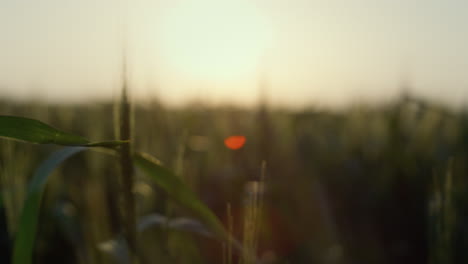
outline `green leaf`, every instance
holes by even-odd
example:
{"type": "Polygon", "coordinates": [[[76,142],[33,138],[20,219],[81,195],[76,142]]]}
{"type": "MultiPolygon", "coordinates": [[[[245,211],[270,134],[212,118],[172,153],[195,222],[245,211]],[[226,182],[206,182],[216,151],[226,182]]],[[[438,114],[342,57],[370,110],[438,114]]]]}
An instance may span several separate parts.
{"type": "Polygon", "coordinates": [[[80,145],[89,144],[88,140],[82,137],[64,132],[50,126],[40,121],[23,117],[9,116],[0,116],[0,136],[33,143],[46,144],[73,145],[80,145]]]}
{"type": "Polygon", "coordinates": [[[188,209],[207,226],[212,230],[215,235],[222,239],[231,240],[230,236],[216,216],[201,200],[199,200],[195,193],[184,184],[179,177],[178,177],[169,170],[160,165],[159,161],[147,154],[137,153],[134,157],[135,164],[154,180],[156,184],[166,191],[169,196],[181,205],[188,209]]]}
{"type": "Polygon", "coordinates": [[[116,147],[125,143],[129,143],[131,141],[127,140],[116,140],[112,141],[106,141],[89,143],[82,146],[91,147],[106,147],[111,148],[116,147]]]}
{"type": "Polygon", "coordinates": [[[32,143],[45,144],[53,144],[71,146],[103,147],[113,148],[129,141],[116,140],[114,141],[91,142],[85,138],[77,135],[72,134],[59,130],[40,121],[23,117],[11,116],[0,116],[0,137],[4,137],[32,143]]]}
{"type": "Polygon", "coordinates": [[[41,201],[47,180],[52,172],[56,168],[64,161],[74,155],[86,149],[83,147],[67,147],[51,154],[48,159],[43,162],[36,170],[28,187],[28,193],[24,204],[22,210],[19,222],[18,230],[15,237],[13,253],[13,264],[30,264],[32,261],[32,257],[37,228],[41,201]]]}

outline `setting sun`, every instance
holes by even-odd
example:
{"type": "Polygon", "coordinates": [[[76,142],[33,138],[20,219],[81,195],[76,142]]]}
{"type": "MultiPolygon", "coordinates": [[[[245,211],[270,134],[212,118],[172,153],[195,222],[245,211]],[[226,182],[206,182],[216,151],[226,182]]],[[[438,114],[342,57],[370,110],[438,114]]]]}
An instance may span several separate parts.
{"type": "Polygon", "coordinates": [[[233,80],[240,79],[257,71],[259,62],[264,55],[267,47],[271,40],[272,31],[267,19],[258,11],[254,5],[246,1],[204,0],[181,1],[170,7],[162,18],[161,16],[159,25],[161,34],[162,46],[158,47],[164,55],[165,59],[173,70],[180,73],[182,77],[197,80],[233,80]]]}

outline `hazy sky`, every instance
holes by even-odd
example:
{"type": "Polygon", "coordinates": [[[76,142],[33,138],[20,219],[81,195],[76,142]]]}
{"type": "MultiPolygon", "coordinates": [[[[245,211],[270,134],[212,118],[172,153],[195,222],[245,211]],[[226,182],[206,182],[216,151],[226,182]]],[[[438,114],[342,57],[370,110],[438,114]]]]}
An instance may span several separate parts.
{"type": "Polygon", "coordinates": [[[0,96],[32,97],[47,100],[75,100],[116,96],[121,76],[123,43],[125,38],[131,88],[136,97],[158,96],[169,103],[180,103],[192,98],[218,103],[228,101],[252,103],[258,99],[260,82],[269,84],[265,92],[270,101],[282,104],[299,105],[312,102],[325,105],[379,98],[388,98],[398,93],[402,82],[408,82],[414,92],[456,104],[468,101],[468,1],[442,0],[438,1],[426,0],[322,0],[235,0],[142,0],[117,2],[113,0],[0,0],[0,96]]]}

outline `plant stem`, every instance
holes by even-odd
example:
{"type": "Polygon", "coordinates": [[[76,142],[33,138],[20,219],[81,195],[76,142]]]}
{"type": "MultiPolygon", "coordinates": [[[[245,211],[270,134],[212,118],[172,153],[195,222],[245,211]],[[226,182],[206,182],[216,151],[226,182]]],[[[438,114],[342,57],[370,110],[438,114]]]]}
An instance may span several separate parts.
{"type": "Polygon", "coordinates": [[[131,105],[129,101],[125,63],[124,61],[123,82],[120,110],[120,140],[125,140],[129,141],[121,145],[120,154],[121,183],[122,203],[122,215],[124,234],[127,240],[131,258],[131,263],[137,263],[137,242],[136,219],[135,201],[133,193],[134,181],[132,157],[132,147],[130,142],[131,138],[131,105]]]}

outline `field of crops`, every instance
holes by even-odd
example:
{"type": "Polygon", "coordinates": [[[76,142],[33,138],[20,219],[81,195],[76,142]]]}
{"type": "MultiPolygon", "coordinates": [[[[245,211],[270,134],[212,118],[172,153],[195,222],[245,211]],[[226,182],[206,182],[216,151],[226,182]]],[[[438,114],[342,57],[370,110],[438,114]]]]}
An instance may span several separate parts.
{"type": "MultiPolygon", "coordinates": [[[[123,157],[108,155],[109,149],[97,147],[77,154],[58,165],[48,179],[40,204],[36,234],[33,238],[32,263],[69,263],[90,264],[113,263],[292,263],[350,263],[363,264],[386,263],[461,263],[468,260],[468,179],[468,113],[406,95],[388,104],[377,106],[358,105],[339,110],[315,108],[294,111],[261,104],[257,108],[215,107],[195,103],[179,108],[166,107],[157,100],[132,105],[130,125],[132,150],[144,152],[155,157],[183,183],[183,187],[174,186],[172,177],[166,182],[155,173],[155,181],[149,176],[142,158],[127,169],[134,171],[133,190],[128,192],[133,197],[137,234],[132,234],[127,210],[125,183],[121,181],[123,157]],[[235,241],[219,239],[204,209],[209,208],[235,241]],[[234,149],[228,148],[224,140],[231,136],[244,136],[245,142],[234,149]],[[193,190],[194,196],[187,195],[186,189],[193,190]]],[[[31,192],[32,179],[43,161],[62,147],[54,144],[34,144],[0,137],[0,183],[2,199],[0,213],[0,263],[12,263],[15,254],[26,254],[27,248],[16,243],[20,230],[29,230],[22,218],[23,206],[31,192]]],[[[25,117],[39,120],[63,131],[82,136],[94,142],[119,138],[124,130],[119,125],[119,103],[108,102],[76,105],[67,105],[1,100],[0,115],[25,117]]]]}

